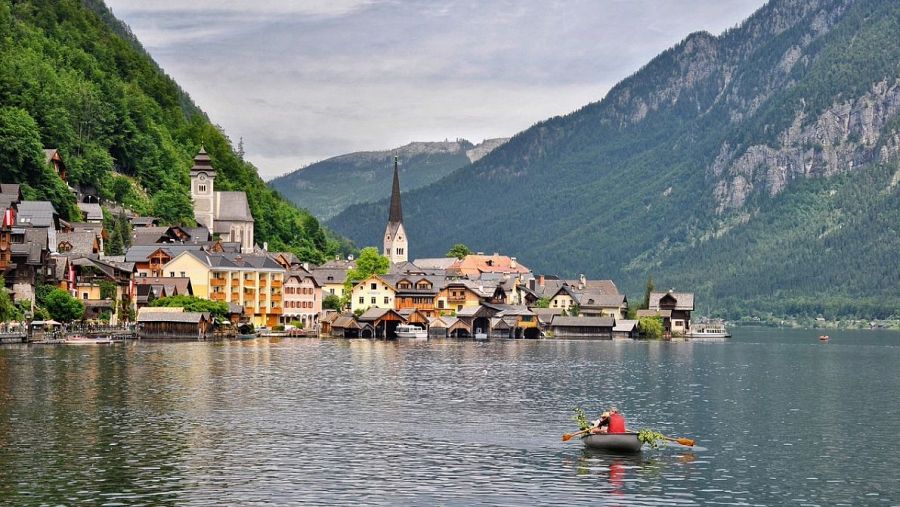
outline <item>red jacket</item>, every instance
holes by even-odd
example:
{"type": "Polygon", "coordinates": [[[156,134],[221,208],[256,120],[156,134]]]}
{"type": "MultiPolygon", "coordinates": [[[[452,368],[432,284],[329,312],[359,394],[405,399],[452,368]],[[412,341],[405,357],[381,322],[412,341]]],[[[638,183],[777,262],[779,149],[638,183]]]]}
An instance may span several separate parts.
{"type": "Polygon", "coordinates": [[[625,422],[624,418],[621,414],[615,413],[610,415],[609,420],[608,433],[625,433],[626,431],[625,422]]]}

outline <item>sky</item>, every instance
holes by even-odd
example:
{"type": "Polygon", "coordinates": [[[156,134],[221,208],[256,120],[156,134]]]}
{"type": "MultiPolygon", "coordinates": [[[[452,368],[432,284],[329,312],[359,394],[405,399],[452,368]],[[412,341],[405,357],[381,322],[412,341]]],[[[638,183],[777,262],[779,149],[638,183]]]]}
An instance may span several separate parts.
{"type": "Polygon", "coordinates": [[[589,1],[513,0],[478,1],[318,0],[106,0],[115,15],[127,23],[152,56],[235,143],[243,138],[245,154],[266,180],[320,160],[355,151],[391,149],[412,142],[464,138],[476,143],[488,138],[508,137],[546,118],[566,114],[602,98],[612,86],[694,31],[704,30],[717,34],[738,24],[763,4],[763,0],[593,0],[589,1]]]}

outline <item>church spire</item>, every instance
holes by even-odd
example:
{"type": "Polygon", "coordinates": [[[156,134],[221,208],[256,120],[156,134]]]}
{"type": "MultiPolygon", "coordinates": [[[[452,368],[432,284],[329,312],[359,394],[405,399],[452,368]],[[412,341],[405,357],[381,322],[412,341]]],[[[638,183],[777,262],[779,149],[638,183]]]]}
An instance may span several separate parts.
{"type": "Polygon", "coordinates": [[[400,196],[400,189],[398,171],[398,158],[396,155],[394,158],[393,183],[390,204],[389,218],[388,223],[402,223],[403,220],[402,215],[402,210],[400,196]]]}

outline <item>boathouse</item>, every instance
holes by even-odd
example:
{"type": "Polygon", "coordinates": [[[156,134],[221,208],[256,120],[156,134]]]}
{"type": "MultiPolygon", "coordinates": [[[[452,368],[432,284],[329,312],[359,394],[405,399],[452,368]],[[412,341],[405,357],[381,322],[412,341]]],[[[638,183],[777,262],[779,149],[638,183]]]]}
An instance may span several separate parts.
{"type": "Polygon", "coordinates": [[[146,339],[197,339],[202,340],[212,338],[213,334],[213,328],[210,313],[200,312],[168,311],[143,311],[150,308],[142,308],[137,319],[137,334],[139,338],[146,339]]]}
{"type": "Polygon", "coordinates": [[[614,319],[609,317],[572,317],[554,316],[550,326],[550,333],[556,338],[579,338],[602,339],[612,339],[612,334],[615,323],[614,319]]]}

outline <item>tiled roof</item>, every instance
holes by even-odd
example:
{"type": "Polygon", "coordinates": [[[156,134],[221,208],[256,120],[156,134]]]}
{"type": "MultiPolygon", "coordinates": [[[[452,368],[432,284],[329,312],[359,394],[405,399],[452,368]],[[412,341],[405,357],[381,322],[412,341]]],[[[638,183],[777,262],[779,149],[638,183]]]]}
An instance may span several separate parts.
{"type": "Polygon", "coordinates": [[[554,316],[550,325],[552,327],[607,327],[612,328],[615,322],[613,318],[609,317],[576,317],[554,316]]]}
{"type": "Polygon", "coordinates": [[[148,245],[136,245],[128,248],[125,257],[126,261],[131,262],[147,262],[150,255],[154,252],[161,249],[168,253],[173,258],[184,251],[193,250],[198,251],[202,249],[202,245],[190,244],[163,244],[155,243],[148,245]]]}
{"type": "Polygon", "coordinates": [[[595,291],[586,291],[578,296],[578,303],[583,307],[618,307],[625,304],[625,295],[621,294],[605,294],[595,291]]]}
{"type": "Polygon", "coordinates": [[[694,293],[674,292],[651,292],[649,300],[649,309],[658,309],[661,298],[669,294],[676,299],[675,310],[694,310],[694,293]]]}
{"type": "Polygon", "coordinates": [[[638,321],[636,320],[617,320],[613,329],[613,331],[620,332],[632,332],[637,325],[638,321]]]}
{"type": "Polygon", "coordinates": [[[140,313],[137,318],[137,323],[156,322],[198,323],[205,319],[209,321],[209,314],[202,312],[170,312],[146,311],[140,313]]]}
{"type": "Polygon", "coordinates": [[[61,232],[57,232],[57,245],[54,245],[58,252],[65,255],[74,255],[76,254],[87,255],[95,253],[94,248],[95,244],[99,247],[96,234],[92,232],[86,232],[82,231],[69,233],[61,232]],[[60,251],[58,247],[66,242],[71,246],[71,250],[65,251],[60,251]]]}
{"type": "Polygon", "coordinates": [[[359,321],[375,321],[379,319],[392,310],[384,308],[369,308],[361,315],[358,318],[359,321]]]}
{"type": "Polygon", "coordinates": [[[30,225],[34,227],[51,227],[55,226],[53,218],[57,214],[55,209],[50,201],[23,201],[18,204],[17,225],[24,226],[30,225]]]}
{"type": "Polygon", "coordinates": [[[102,209],[99,203],[78,203],[78,208],[81,210],[85,217],[85,220],[90,221],[103,221],[103,216],[102,209]]]}
{"type": "Polygon", "coordinates": [[[643,309],[639,309],[636,314],[638,318],[645,317],[658,317],[671,318],[671,310],[661,310],[643,309]]]}
{"type": "Polygon", "coordinates": [[[245,192],[241,191],[215,191],[216,202],[215,221],[254,221],[250,209],[245,192]]]}
{"type": "Polygon", "coordinates": [[[415,259],[412,263],[421,269],[436,269],[445,270],[455,263],[458,259],[454,257],[446,257],[442,258],[431,258],[415,259]]]}

